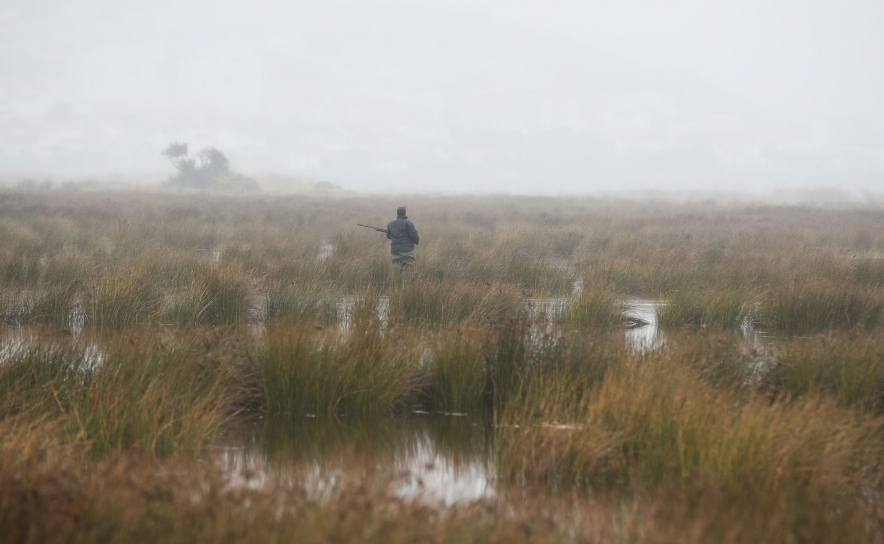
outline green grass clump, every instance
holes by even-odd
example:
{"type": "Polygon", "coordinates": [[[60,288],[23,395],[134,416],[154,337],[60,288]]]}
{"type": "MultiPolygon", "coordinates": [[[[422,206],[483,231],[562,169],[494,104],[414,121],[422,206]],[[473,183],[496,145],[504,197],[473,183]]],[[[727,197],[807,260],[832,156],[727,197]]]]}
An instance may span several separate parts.
{"type": "Polygon", "coordinates": [[[321,323],[328,324],[335,322],[338,317],[338,303],[335,297],[323,293],[314,286],[305,286],[290,283],[286,284],[276,284],[269,288],[265,300],[265,319],[270,320],[299,321],[304,320],[317,320],[321,323]]]}
{"type": "Polygon", "coordinates": [[[488,374],[486,359],[486,351],[489,341],[486,328],[471,323],[467,323],[455,330],[448,330],[436,333],[430,342],[432,357],[430,364],[427,397],[428,407],[435,410],[450,412],[476,412],[487,405],[489,393],[488,374]]]}
{"type": "Polygon", "coordinates": [[[95,455],[125,449],[164,454],[181,449],[193,450],[202,447],[228,418],[238,393],[227,389],[235,374],[226,349],[219,355],[211,353],[213,340],[194,336],[165,344],[146,337],[115,337],[101,347],[63,348],[53,342],[23,343],[11,346],[0,369],[0,418],[22,415],[35,419],[49,416],[63,422],[71,441],[84,443],[95,455]]]}
{"type": "Polygon", "coordinates": [[[682,288],[672,292],[668,295],[667,302],[658,308],[658,323],[663,326],[674,327],[688,326],[697,327],[707,327],[719,329],[730,329],[738,327],[747,317],[751,318],[749,309],[752,305],[744,293],[727,289],[718,289],[712,290],[688,288],[682,288]]]}
{"type": "Polygon", "coordinates": [[[236,266],[225,267],[206,265],[197,269],[187,283],[180,287],[171,301],[166,304],[165,319],[171,322],[182,325],[221,324],[231,324],[247,321],[250,317],[250,297],[252,293],[252,280],[248,275],[236,266]]]}
{"type": "Polygon", "coordinates": [[[848,284],[835,284],[823,281],[814,283],[794,282],[787,286],[772,289],[765,296],[762,303],[762,326],[769,329],[792,333],[838,329],[849,329],[854,328],[873,329],[884,326],[884,290],[880,287],[872,287],[848,284]]]}
{"type": "Polygon", "coordinates": [[[268,333],[266,346],[255,354],[255,366],[260,381],[267,410],[274,413],[294,415],[309,414],[331,416],[340,414],[357,415],[371,415],[386,414],[403,405],[417,390],[420,370],[413,340],[404,336],[395,341],[385,336],[378,321],[371,319],[355,322],[347,333],[331,328],[320,331],[311,324],[300,324],[292,328],[277,327],[268,333]]]}
{"type": "Polygon", "coordinates": [[[516,290],[503,285],[470,283],[459,281],[450,281],[438,282],[419,277],[395,288],[390,294],[388,315],[391,320],[404,322],[410,325],[445,327],[458,324],[468,320],[480,323],[501,322],[517,316],[521,312],[519,295],[516,290]]]}
{"type": "Polygon", "coordinates": [[[564,310],[564,320],[567,324],[581,328],[599,328],[620,326],[624,323],[623,304],[621,297],[616,294],[612,288],[598,288],[594,286],[587,286],[576,296],[564,310]]]}
{"type": "Polygon", "coordinates": [[[94,286],[88,296],[86,308],[86,318],[88,322],[102,328],[119,328],[135,325],[146,325],[155,321],[160,312],[161,299],[158,293],[154,292],[148,278],[137,270],[128,269],[115,272],[104,277],[101,282],[94,286]]]}
{"type": "Polygon", "coordinates": [[[839,405],[880,412],[884,411],[884,341],[878,334],[866,333],[831,333],[810,338],[797,338],[786,341],[778,350],[779,357],[764,378],[765,385],[778,397],[789,399],[798,399],[823,395],[835,399],[839,405]]]}
{"type": "Polygon", "coordinates": [[[826,493],[831,497],[850,497],[865,472],[876,466],[878,456],[884,452],[884,443],[879,436],[882,420],[840,408],[816,396],[789,403],[746,400],[729,389],[714,388],[679,361],[664,356],[641,363],[615,366],[593,392],[576,403],[555,403],[556,395],[546,395],[537,401],[547,420],[560,426],[545,425],[508,414],[497,435],[499,472],[503,478],[537,482],[571,482],[587,485],[629,481],[638,486],[681,485],[686,488],[713,488],[735,500],[754,500],[770,496],[797,497],[826,493]]]}

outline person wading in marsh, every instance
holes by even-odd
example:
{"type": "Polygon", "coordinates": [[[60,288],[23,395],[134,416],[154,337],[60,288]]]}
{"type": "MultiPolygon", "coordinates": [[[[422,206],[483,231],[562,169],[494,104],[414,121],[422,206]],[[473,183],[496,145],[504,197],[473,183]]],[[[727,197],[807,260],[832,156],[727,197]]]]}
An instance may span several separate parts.
{"type": "Polygon", "coordinates": [[[391,240],[391,245],[392,263],[394,271],[401,276],[410,272],[415,263],[415,247],[419,242],[419,237],[414,225],[406,215],[406,207],[402,206],[397,209],[397,218],[389,223],[387,227],[387,238],[391,240]]]}

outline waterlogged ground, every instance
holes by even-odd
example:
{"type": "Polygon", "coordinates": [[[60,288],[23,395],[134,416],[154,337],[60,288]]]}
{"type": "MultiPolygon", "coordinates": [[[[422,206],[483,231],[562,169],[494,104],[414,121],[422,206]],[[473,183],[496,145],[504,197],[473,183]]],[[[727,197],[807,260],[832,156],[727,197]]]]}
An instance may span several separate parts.
{"type": "Polygon", "coordinates": [[[491,424],[478,414],[417,413],[373,421],[319,418],[306,416],[243,419],[232,424],[211,449],[211,458],[228,473],[230,486],[262,486],[269,480],[278,485],[305,486],[319,497],[335,486],[343,473],[365,472],[391,488],[400,498],[418,498],[429,503],[455,504],[493,496],[496,491],[494,481],[494,455],[491,424]]]}
{"type": "MultiPolygon", "coordinates": [[[[492,422],[478,413],[444,413],[413,410],[411,414],[383,420],[339,419],[331,420],[307,414],[284,418],[243,419],[230,426],[211,449],[213,461],[223,467],[233,486],[261,486],[269,480],[294,486],[305,484],[319,496],[334,488],[343,473],[352,474],[354,468],[367,471],[383,482],[390,482],[396,496],[449,505],[493,496],[499,491],[495,476],[495,457],[492,422]]],[[[644,352],[660,349],[666,345],[667,333],[658,325],[657,314],[664,301],[629,297],[624,303],[624,341],[629,348],[644,352]]],[[[737,332],[747,348],[759,352],[752,376],[760,376],[774,361],[770,347],[777,338],[745,324],[737,332]]],[[[572,301],[569,297],[530,299],[528,306],[532,317],[562,313],[572,301]]],[[[343,297],[337,301],[340,331],[345,332],[352,326],[356,297],[343,297]]],[[[381,323],[386,323],[389,298],[379,297],[376,310],[381,323]]],[[[574,428],[552,421],[537,421],[536,425],[567,432],[574,428]]],[[[555,325],[543,323],[532,329],[530,334],[549,334],[555,325]]]]}
{"type": "MultiPolygon", "coordinates": [[[[493,496],[502,491],[497,484],[493,423],[482,413],[443,413],[412,410],[408,413],[380,419],[318,417],[314,414],[241,418],[228,425],[209,449],[209,460],[223,468],[231,487],[262,487],[265,483],[309,489],[319,497],[336,488],[342,475],[362,471],[403,498],[417,498],[429,503],[450,505],[493,496]]],[[[641,298],[625,298],[623,306],[624,325],[622,333],[625,345],[632,350],[646,352],[663,348],[669,340],[669,333],[658,325],[658,312],[667,302],[641,298]]],[[[79,305],[69,314],[67,331],[58,332],[58,342],[83,349],[88,365],[101,365],[105,359],[101,335],[92,332],[79,305]]],[[[541,336],[559,333],[561,326],[543,316],[561,315],[573,301],[572,297],[527,299],[526,305],[535,323],[528,334],[541,336]]],[[[736,332],[748,348],[759,352],[753,375],[761,376],[774,360],[767,348],[775,338],[746,324],[736,332]]],[[[38,337],[28,326],[6,327],[0,354],[0,364],[17,346],[47,339],[43,330],[38,337]]],[[[353,327],[354,315],[360,301],[354,295],[334,299],[339,331],[345,334],[353,327]]],[[[252,332],[257,339],[266,334],[261,297],[255,297],[252,310],[252,332]]],[[[378,297],[375,310],[379,320],[385,327],[388,319],[389,297],[378,297]]],[[[573,428],[554,421],[537,420],[534,424],[569,433],[573,428]]],[[[582,285],[574,284],[574,296],[579,295],[582,285]]]]}

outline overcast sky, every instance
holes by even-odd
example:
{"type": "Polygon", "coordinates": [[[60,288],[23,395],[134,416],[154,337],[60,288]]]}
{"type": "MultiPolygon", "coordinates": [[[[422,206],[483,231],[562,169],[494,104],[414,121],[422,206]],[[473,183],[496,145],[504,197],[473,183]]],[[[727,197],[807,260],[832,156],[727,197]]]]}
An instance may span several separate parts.
{"type": "Polygon", "coordinates": [[[579,193],[620,192],[635,189],[764,191],[776,188],[836,187],[864,191],[884,189],[884,3],[880,0],[589,1],[585,0],[260,0],[244,1],[2,0],[0,7],[0,175],[45,176],[62,179],[119,175],[160,180],[172,169],[159,153],[171,141],[186,141],[194,151],[211,145],[227,153],[234,167],[250,175],[289,174],[331,181],[356,190],[579,193]]]}

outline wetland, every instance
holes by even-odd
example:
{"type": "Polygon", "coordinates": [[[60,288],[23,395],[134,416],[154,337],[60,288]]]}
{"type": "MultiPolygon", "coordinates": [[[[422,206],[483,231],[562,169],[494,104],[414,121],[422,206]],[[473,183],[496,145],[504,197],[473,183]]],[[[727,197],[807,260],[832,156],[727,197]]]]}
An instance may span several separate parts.
{"type": "Polygon", "coordinates": [[[403,197],[286,197],[3,191],[0,199],[0,494],[0,542],[270,541],[485,542],[881,542],[884,400],[884,210],[869,206],[778,206],[576,198],[409,196],[409,209],[421,235],[414,274],[403,279],[392,274],[387,239],[354,223],[384,224],[403,197]]]}

